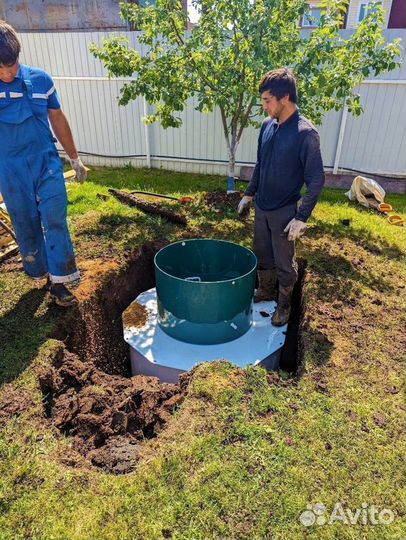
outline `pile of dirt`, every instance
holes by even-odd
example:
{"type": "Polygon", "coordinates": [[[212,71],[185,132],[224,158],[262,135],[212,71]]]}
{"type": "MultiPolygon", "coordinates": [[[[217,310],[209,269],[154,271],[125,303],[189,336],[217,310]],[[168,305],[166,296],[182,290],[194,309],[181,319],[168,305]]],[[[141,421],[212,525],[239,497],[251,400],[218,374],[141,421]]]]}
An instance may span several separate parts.
{"type": "Polygon", "coordinates": [[[145,245],[136,252],[123,264],[113,260],[105,261],[80,261],[80,267],[85,278],[77,290],[79,304],[69,312],[53,337],[63,341],[50,367],[39,371],[40,386],[44,397],[44,407],[46,416],[63,434],[71,438],[73,448],[94,466],[117,474],[129,472],[134,469],[143,441],[156,436],[170,418],[173,411],[183,400],[188,382],[188,376],[184,377],[179,384],[165,384],[153,377],[139,376],[131,377],[128,344],[124,341],[122,314],[132,302],[133,308],[126,312],[127,324],[142,326],[146,322],[146,309],[133,302],[140,292],[150,288],[154,285],[153,259],[155,254],[163,245],[158,243],[145,245]]]}
{"type": "Polygon", "coordinates": [[[232,209],[236,211],[239,203],[243,194],[239,192],[227,193],[223,191],[213,191],[205,194],[205,199],[206,205],[213,208],[213,209],[223,211],[232,209]]]}
{"type": "Polygon", "coordinates": [[[95,466],[117,474],[129,472],[134,469],[139,451],[139,445],[147,438],[155,437],[169,419],[174,410],[183,400],[188,382],[188,376],[181,378],[180,384],[166,384],[153,377],[137,376],[129,378],[109,374],[97,368],[94,364],[81,361],[77,355],[64,350],[54,359],[54,365],[41,371],[38,376],[43,395],[46,414],[61,432],[71,437],[74,447],[95,466]]]}
{"type": "Polygon", "coordinates": [[[126,310],[123,314],[123,323],[124,327],[129,328],[131,327],[136,328],[142,328],[146,324],[148,315],[146,308],[134,301],[126,310]]]}

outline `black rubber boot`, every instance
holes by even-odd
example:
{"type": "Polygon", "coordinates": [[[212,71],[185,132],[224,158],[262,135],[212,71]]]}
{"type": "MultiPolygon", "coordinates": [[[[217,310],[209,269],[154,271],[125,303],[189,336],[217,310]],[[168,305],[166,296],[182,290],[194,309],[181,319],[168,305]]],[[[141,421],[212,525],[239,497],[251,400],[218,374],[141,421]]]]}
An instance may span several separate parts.
{"type": "Polygon", "coordinates": [[[50,294],[51,299],[58,305],[64,307],[69,307],[74,305],[78,303],[78,301],[74,294],[71,293],[63,283],[51,283],[49,288],[50,294]]]}
{"type": "Polygon", "coordinates": [[[276,301],[277,297],[277,289],[276,285],[277,281],[276,273],[272,270],[257,270],[259,286],[255,293],[254,298],[254,302],[256,303],[264,301],[276,301]]]}
{"type": "Polygon", "coordinates": [[[291,307],[291,302],[293,290],[293,286],[286,288],[280,287],[279,290],[277,307],[272,317],[272,325],[279,327],[284,325],[288,323],[290,315],[291,307]]]}

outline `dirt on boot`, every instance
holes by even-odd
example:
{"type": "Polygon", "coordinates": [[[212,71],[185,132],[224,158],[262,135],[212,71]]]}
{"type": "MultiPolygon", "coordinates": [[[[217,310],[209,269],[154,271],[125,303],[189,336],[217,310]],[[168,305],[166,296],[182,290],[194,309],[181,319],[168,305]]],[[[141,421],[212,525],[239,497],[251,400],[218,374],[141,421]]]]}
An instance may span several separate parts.
{"type": "Polygon", "coordinates": [[[277,307],[272,317],[272,324],[277,327],[282,326],[288,323],[290,315],[291,309],[291,304],[293,289],[293,287],[289,288],[282,288],[282,286],[279,290],[277,307]]]}
{"type": "Polygon", "coordinates": [[[271,270],[265,269],[267,270],[258,270],[257,273],[258,278],[259,286],[254,295],[254,302],[256,303],[264,301],[276,301],[277,297],[277,280],[275,272],[271,270]]]}

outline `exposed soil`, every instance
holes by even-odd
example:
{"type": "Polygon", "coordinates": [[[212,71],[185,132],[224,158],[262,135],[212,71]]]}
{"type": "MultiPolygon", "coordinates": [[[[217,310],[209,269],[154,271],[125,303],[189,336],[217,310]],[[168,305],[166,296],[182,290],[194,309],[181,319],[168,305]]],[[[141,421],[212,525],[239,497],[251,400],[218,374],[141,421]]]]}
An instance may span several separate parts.
{"type": "Polygon", "coordinates": [[[6,384],[1,388],[0,403],[0,427],[6,423],[11,417],[19,417],[24,411],[29,409],[34,403],[31,395],[27,392],[15,387],[11,384],[6,384]]]}
{"type": "Polygon", "coordinates": [[[116,274],[119,268],[119,263],[113,259],[96,259],[94,260],[88,260],[80,261],[79,265],[79,269],[81,273],[81,280],[80,284],[75,291],[75,294],[81,303],[92,298],[100,286],[116,274]]]}
{"type": "MultiPolygon", "coordinates": [[[[188,377],[183,377],[180,384],[162,384],[157,378],[140,376],[131,377],[128,347],[123,338],[122,313],[139,293],[153,286],[153,256],[163,245],[145,245],[125,263],[108,260],[81,261],[80,266],[84,278],[76,293],[80,301],[78,306],[72,309],[54,336],[65,342],[60,348],[54,360],[53,365],[39,373],[40,386],[43,394],[46,415],[62,433],[71,437],[75,449],[95,466],[116,474],[130,472],[135,467],[140,446],[144,440],[156,436],[168,420],[185,395],[188,377]]],[[[146,309],[134,303],[135,307],[128,315],[132,325],[142,326],[146,319],[146,309]]]]}
{"type": "MultiPolygon", "coordinates": [[[[156,436],[170,418],[174,408],[180,404],[186,392],[188,376],[182,377],[180,385],[161,384],[157,378],[140,376],[130,377],[128,347],[123,338],[122,314],[139,293],[153,286],[153,257],[163,245],[145,245],[121,269],[114,261],[89,262],[81,265],[85,277],[77,292],[81,301],[78,308],[71,313],[66,342],[67,348],[55,360],[55,365],[40,375],[41,388],[45,398],[46,414],[63,433],[72,437],[75,448],[95,466],[116,473],[130,472],[134,467],[140,450],[140,445],[144,439],[156,436]]],[[[292,314],[280,367],[289,371],[295,371],[301,358],[300,327],[303,311],[302,296],[305,268],[305,261],[299,261],[300,278],[294,292],[292,314]]],[[[134,302],[131,309],[126,311],[126,326],[144,326],[147,316],[146,309],[134,302]]],[[[240,197],[238,193],[232,195],[235,200],[240,197]]]]}
{"type": "Polygon", "coordinates": [[[205,201],[208,207],[212,207],[216,210],[225,211],[223,210],[229,209],[236,210],[240,201],[241,201],[242,194],[238,192],[231,193],[227,194],[226,192],[222,191],[213,191],[205,194],[205,201]]]}
{"type": "MultiPolygon", "coordinates": [[[[144,440],[154,437],[161,431],[185,396],[190,375],[185,373],[178,384],[164,384],[154,377],[139,376],[131,377],[128,344],[124,341],[122,314],[140,293],[154,286],[153,256],[164,245],[156,243],[144,245],[125,262],[111,259],[83,260],[78,263],[82,273],[82,282],[75,292],[80,300],[79,305],[69,310],[60,326],[53,335],[61,344],[51,366],[39,370],[38,377],[44,400],[44,415],[65,435],[71,437],[74,450],[94,466],[116,474],[127,473],[134,469],[144,440]]],[[[282,368],[294,372],[301,357],[300,327],[303,312],[302,295],[305,264],[300,262],[300,278],[294,293],[294,305],[282,360],[282,368]]],[[[0,419],[21,414],[28,404],[26,396],[17,396],[10,386],[10,392],[2,394],[8,398],[0,403],[0,419]]],[[[134,303],[133,308],[126,312],[126,326],[144,326],[147,316],[146,308],[134,303]]],[[[239,194],[214,193],[211,200],[233,208],[240,198],[239,194]]]]}
{"type": "Polygon", "coordinates": [[[68,350],[76,354],[82,361],[89,362],[108,373],[130,377],[130,367],[128,346],[123,337],[122,313],[140,293],[154,286],[154,272],[153,261],[155,253],[164,245],[157,243],[145,245],[136,252],[126,261],[119,263],[112,261],[99,260],[79,264],[80,269],[85,269],[83,281],[76,292],[80,301],[78,307],[70,311],[63,325],[59,327],[55,337],[65,341],[68,350]]]}
{"type": "Polygon", "coordinates": [[[125,327],[129,327],[140,328],[144,326],[147,321],[148,314],[146,308],[135,302],[133,302],[126,310],[123,314],[123,323],[125,327]]]}
{"type": "Polygon", "coordinates": [[[66,351],[62,345],[52,366],[39,372],[39,382],[43,394],[46,415],[63,434],[71,437],[75,449],[89,460],[95,466],[116,474],[129,472],[134,469],[139,452],[139,446],[145,439],[155,437],[169,419],[174,409],[181,403],[187,387],[188,377],[183,377],[180,384],[163,384],[155,377],[136,376],[130,378],[107,374],[90,363],[81,361],[78,356],[66,351]]]}

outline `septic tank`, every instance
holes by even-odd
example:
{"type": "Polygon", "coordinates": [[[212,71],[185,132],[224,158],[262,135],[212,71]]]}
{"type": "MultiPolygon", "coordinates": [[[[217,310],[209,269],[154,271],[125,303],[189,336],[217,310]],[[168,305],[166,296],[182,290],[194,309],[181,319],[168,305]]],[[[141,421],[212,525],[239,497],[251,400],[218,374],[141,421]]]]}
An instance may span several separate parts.
{"type": "Polygon", "coordinates": [[[165,247],[157,253],[154,260],[155,268],[157,302],[158,306],[157,321],[161,329],[167,334],[175,339],[189,343],[210,345],[229,342],[241,336],[249,330],[253,320],[252,307],[257,260],[252,251],[235,243],[220,240],[202,239],[193,239],[176,242],[165,247]]]}
{"type": "Polygon", "coordinates": [[[198,363],[222,359],[226,359],[241,367],[249,365],[260,365],[268,369],[278,369],[281,350],[284,344],[287,325],[275,328],[270,321],[277,304],[273,301],[253,303],[256,261],[255,255],[249,250],[233,243],[219,240],[198,239],[180,241],[165,247],[155,255],[156,287],[140,293],[123,313],[124,338],[130,346],[131,370],[133,375],[157,376],[162,382],[177,383],[181,373],[190,370],[198,363]]]}

